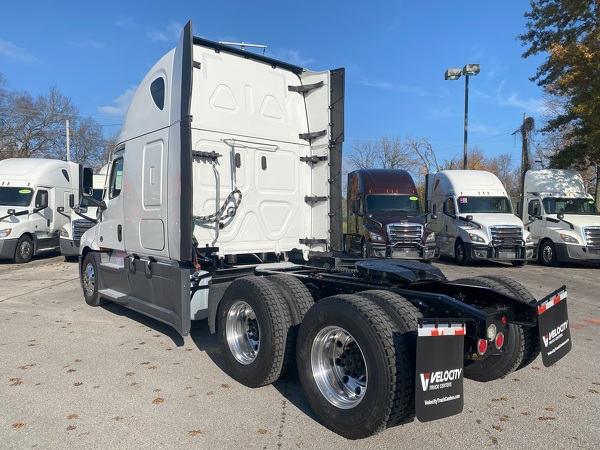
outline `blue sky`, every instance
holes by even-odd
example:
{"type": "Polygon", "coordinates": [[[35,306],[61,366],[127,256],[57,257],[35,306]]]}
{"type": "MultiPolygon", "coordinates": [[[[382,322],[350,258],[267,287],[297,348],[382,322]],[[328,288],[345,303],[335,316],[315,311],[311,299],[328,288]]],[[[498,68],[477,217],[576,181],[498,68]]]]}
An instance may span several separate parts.
{"type": "Polygon", "coordinates": [[[213,40],[268,45],[265,55],[314,70],[346,67],[345,148],[348,152],[356,143],[388,137],[428,137],[440,163],[455,157],[462,158],[465,88],[464,77],[457,81],[444,81],[444,71],[449,68],[461,68],[468,63],[480,63],[482,72],[469,80],[469,149],[477,145],[488,157],[510,152],[515,166],[520,164],[521,140],[511,134],[521,125],[524,112],[541,124],[543,109],[542,91],[530,80],[543,58],[521,58],[524,49],[515,37],[525,31],[524,12],[529,9],[529,0],[492,1],[470,0],[439,1],[353,1],[307,0],[303,2],[230,0],[217,2],[183,0],[134,2],[106,0],[100,2],[74,1],[55,2],[32,0],[4,2],[0,16],[0,72],[6,77],[9,88],[27,91],[35,95],[46,94],[52,85],[71,98],[83,116],[93,117],[108,129],[118,129],[132,92],[152,65],[176,44],[180,31],[188,20],[192,19],[194,35],[213,40]]]}

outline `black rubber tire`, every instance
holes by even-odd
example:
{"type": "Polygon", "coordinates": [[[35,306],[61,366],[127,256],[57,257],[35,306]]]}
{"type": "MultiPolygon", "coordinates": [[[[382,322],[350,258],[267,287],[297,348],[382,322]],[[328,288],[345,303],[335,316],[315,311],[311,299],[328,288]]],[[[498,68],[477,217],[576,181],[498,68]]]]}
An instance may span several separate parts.
{"type": "Polygon", "coordinates": [[[457,240],[456,244],[455,245],[455,259],[456,263],[462,266],[466,266],[469,265],[469,261],[464,243],[460,240],[457,240]]]}
{"type": "Polygon", "coordinates": [[[15,254],[13,260],[16,263],[26,263],[31,261],[34,254],[34,250],[33,241],[31,237],[27,235],[23,235],[18,241],[15,251],[15,254]]]}
{"type": "Polygon", "coordinates": [[[554,245],[552,241],[546,239],[541,245],[539,249],[538,259],[540,263],[546,266],[550,267],[554,267],[558,266],[558,262],[556,254],[556,250],[554,245]]]}
{"type": "Polygon", "coordinates": [[[360,257],[363,258],[369,258],[367,247],[367,243],[363,240],[361,242],[361,246],[360,257]]]}
{"type": "MultiPolygon", "coordinates": [[[[522,327],[525,341],[525,354],[523,360],[517,370],[519,370],[531,364],[538,356],[541,350],[541,344],[539,336],[532,327],[522,327]]],[[[504,286],[516,297],[529,304],[535,304],[537,301],[535,297],[521,284],[515,280],[503,275],[483,275],[483,277],[496,281],[504,286]]]]}
{"type": "Polygon", "coordinates": [[[81,279],[84,299],[88,305],[96,307],[101,306],[107,303],[105,299],[101,297],[98,291],[97,275],[98,273],[96,260],[93,253],[91,252],[85,256],[82,267],[81,279]]]}
{"type": "MultiPolygon", "coordinates": [[[[525,357],[526,345],[526,339],[523,327],[515,324],[508,324],[508,331],[509,335],[503,348],[504,352],[500,355],[489,356],[483,359],[473,361],[464,367],[464,377],[481,382],[486,382],[500,379],[505,377],[519,368],[525,357]]],[[[513,295],[510,291],[500,283],[491,279],[483,277],[474,277],[454,280],[454,283],[466,284],[474,286],[480,286],[490,288],[506,295],[513,295]]]]}
{"type": "Polygon", "coordinates": [[[405,298],[398,294],[392,292],[380,290],[369,290],[356,294],[372,301],[382,308],[391,320],[393,325],[394,341],[398,357],[397,362],[396,390],[399,396],[399,406],[390,416],[387,426],[391,426],[412,421],[415,416],[415,396],[414,389],[417,335],[418,331],[418,319],[423,317],[420,311],[405,298]],[[405,354],[408,358],[401,358],[405,354]],[[408,380],[404,385],[401,383],[408,380]]]}
{"type": "Polygon", "coordinates": [[[282,298],[278,288],[270,281],[265,278],[250,276],[234,280],[227,288],[219,305],[218,318],[219,342],[227,373],[239,382],[249,387],[258,387],[270,384],[277,380],[290,362],[293,339],[292,321],[289,308],[282,298]],[[237,341],[230,328],[236,324],[231,315],[235,313],[235,308],[247,308],[251,308],[253,317],[245,326],[240,326],[241,335],[237,341]],[[241,362],[243,349],[236,349],[233,344],[246,343],[250,335],[255,336],[257,343],[253,355],[241,362]],[[248,331],[250,321],[253,328],[248,331]],[[233,354],[237,350],[238,358],[233,354]]]}
{"type": "Polygon", "coordinates": [[[280,289],[289,308],[291,313],[292,325],[299,325],[308,311],[314,304],[314,299],[307,287],[299,280],[295,277],[290,275],[281,274],[269,276],[266,278],[277,285],[280,289]]]}
{"type": "Polygon", "coordinates": [[[290,340],[289,355],[289,362],[280,376],[297,373],[296,360],[295,356],[297,335],[299,327],[309,309],[315,304],[314,299],[307,287],[299,280],[293,276],[283,274],[279,275],[272,275],[265,278],[272,282],[278,290],[281,296],[286,302],[290,311],[292,327],[290,340]]]}
{"type": "Polygon", "coordinates": [[[401,396],[397,391],[397,385],[405,385],[415,381],[406,379],[397,382],[396,378],[404,373],[397,374],[398,358],[402,361],[409,357],[405,354],[399,354],[394,344],[393,333],[395,326],[385,312],[372,301],[355,295],[343,294],[319,300],[308,312],[301,325],[298,338],[297,361],[299,377],[305,396],[315,413],[327,428],[348,439],[357,439],[369,437],[385,429],[391,416],[399,407],[401,396]],[[354,390],[359,399],[352,394],[344,396],[343,389],[349,389],[357,379],[364,379],[367,384],[354,390]],[[333,382],[325,389],[328,395],[323,394],[320,387],[327,374],[334,374],[340,382],[333,382]],[[332,353],[344,349],[339,356],[332,356],[318,351],[319,347],[332,353]],[[347,401],[344,407],[333,404],[341,397],[347,401]],[[350,373],[350,367],[357,369],[350,373]],[[363,371],[366,378],[360,378],[363,371]]]}

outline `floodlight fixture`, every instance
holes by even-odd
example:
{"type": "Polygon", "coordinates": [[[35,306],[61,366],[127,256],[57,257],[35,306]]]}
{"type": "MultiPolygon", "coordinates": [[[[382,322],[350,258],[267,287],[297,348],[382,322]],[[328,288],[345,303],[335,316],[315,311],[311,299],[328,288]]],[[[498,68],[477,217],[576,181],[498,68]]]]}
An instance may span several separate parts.
{"type": "Polygon", "coordinates": [[[458,80],[462,74],[462,73],[461,69],[447,69],[445,73],[445,80],[458,80]]]}
{"type": "Polygon", "coordinates": [[[462,73],[467,76],[473,76],[477,75],[480,71],[480,64],[466,64],[463,69],[462,73]]]}

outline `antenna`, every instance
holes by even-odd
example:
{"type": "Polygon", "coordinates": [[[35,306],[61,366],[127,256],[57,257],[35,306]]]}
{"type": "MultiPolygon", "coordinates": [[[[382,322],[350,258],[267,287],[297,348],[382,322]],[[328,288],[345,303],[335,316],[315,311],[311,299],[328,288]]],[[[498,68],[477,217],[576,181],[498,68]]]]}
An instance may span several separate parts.
{"type": "Polygon", "coordinates": [[[242,49],[240,50],[245,50],[245,47],[259,48],[263,50],[263,54],[264,56],[267,46],[265,45],[253,44],[249,44],[242,42],[243,43],[227,42],[220,41],[219,44],[234,46],[238,46],[242,49]]]}

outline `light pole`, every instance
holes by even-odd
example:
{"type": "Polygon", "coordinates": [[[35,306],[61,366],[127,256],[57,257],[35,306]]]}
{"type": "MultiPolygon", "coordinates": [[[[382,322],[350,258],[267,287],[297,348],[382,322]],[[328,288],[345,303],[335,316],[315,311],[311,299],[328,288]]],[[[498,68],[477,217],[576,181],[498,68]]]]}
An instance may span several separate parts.
{"type": "Polygon", "coordinates": [[[480,64],[466,64],[463,69],[448,69],[445,73],[445,80],[458,80],[462,74],[465,76],[465,105],[464,128],[464,154],[463,169],[467,170],[467,147],[468,125],[468,95],[469,77],[477,75],[480,71],[480,64]]]}

